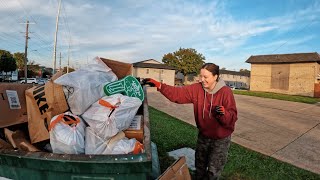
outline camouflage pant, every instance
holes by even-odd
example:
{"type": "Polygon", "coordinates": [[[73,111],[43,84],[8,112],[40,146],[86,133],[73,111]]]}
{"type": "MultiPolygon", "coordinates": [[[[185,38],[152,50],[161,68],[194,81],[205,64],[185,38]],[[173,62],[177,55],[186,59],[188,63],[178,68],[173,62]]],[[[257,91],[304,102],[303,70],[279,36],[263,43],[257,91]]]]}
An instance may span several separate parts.
{"type": "Polygon", "coordinates": [[[227,162],[228,150],[230,146],[231,139],[231,135],[223,139],[216,139],[218,140],[206,138],[199,134],[198,137],[196,151],[195,153],[196,179],[202,180],[205,179],[219,179],[219,177],[222,171],[224,166],[227,162]]]}

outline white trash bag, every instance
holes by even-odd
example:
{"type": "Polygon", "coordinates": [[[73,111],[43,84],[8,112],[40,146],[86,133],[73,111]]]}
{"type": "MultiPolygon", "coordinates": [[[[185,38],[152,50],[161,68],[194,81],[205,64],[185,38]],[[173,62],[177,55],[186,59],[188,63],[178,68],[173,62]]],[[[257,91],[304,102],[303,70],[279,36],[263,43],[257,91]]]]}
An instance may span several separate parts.
{"type": "Polygon", "coordinates": [[[50,142],[52,149],[53,153],[66,154],[80,154],[84,153],[85,143],[84,137],[85,135],[85,125],[82,119],[79,117],[69,112],[68,112],[54,116],[51,120],[50,127],[49,125],[50,142]]]}
{"type": "Polygon", "coordinates": [[[84,67],[70,73],[65,74],[54,81],[56,83],[65,86],[64,90],[71,112],[76,115],[80,115],[92,104],[105,95],[103,90],[104,84],[118,80],[117,76],[113,73],[111,69],[98,57],[93,59],[92,63],[87,65],[84,67]]]}
{"type": "Polygon", "coordinates": [[[120,140],[119,140],[114,147],[111,153],[112,154],[127,154],[131,153],[134,154],[138,154],[144,152],[144,148],[142,144],[134,138],[132,139],[124,138],[120,140]]]}
{"type": "Polygon", "coordinates": [[[106,140],[101,138],[100,135],[99,137],[89,125],[87,128],[86,126],[86,131],[85,150],[85,154],[111,154],[112,150],[115,145],[117,141],[125,137],[125,135],[122,130],[117,134],[111,138],[106,140]]]}
{"type": "Polygon", "coordinates": [[[142,103],[141,100],[136,97],[131,97],[120,94],[115,94],[110,96],[106,96],[102,98],[97,102],[91,105],[91,107],[81,116],[89,125],[94,131],[98,135],[103,139],[109,139],[114,136],[120,131],[127,129],[130,125],[139,108],[142,103]]]}
{"type": "Polygon", "coordinates": [[[143,152],[144,152],[143,145],[138,141],[135,138],[131,139],[127,139],[123,131],[121,131],[110,139],[106,140],[103,139],[95,133],[91,127],[86,127],[86,133],[85,150],[85,154],[125,154],[132,153],[137,154],[143,152]]]}

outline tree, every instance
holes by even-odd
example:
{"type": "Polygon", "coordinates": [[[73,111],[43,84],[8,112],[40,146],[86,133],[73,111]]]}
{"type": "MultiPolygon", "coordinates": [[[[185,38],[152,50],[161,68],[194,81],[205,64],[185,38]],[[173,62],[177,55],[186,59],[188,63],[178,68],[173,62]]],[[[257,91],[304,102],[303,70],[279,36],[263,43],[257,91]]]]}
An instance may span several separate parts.
{"type": "Polygon", "coordinates": [[[250,71],[246,69],[240,69],[240,72],[243,72],[250,73],[250,71]]]}
{"type": "Polygon", "coordinates": [[[43,69],[42,78],[48,78],[52,76],[52,68],[45,68],[43,69]]]}
{"type": "Polygon", "coordinates": [[[28,66],[28,70],[27,73],[28,77],[33,77],[41,75],[41,70],[40,65],[35,63],[34,61],[30,61],[27,66],[28,66]]]}
{"type": "Polygon", "coordinates": [[[16,61],[17,67],[19,70],[23,70],[24,69],[25,61],[24,63],[25,57],[24,58],[25,54],[20,52],[17,52],[13,54],[13,56],[16,61]]]}
{"type": "Polygon", "coordinates": [[[186,48],[180,48],[179,50],[172,53],[165,54],[162,59],[162,63],[163,62],[168,65],[176,68],[185,76],[188,74],[194,73],[198,74],[199,70],[204,63],[205,58],[202,54],[198,53],[197,52],[195,49],[190,48],[184,49],[186,48]]]}
{"type": "Polygon", "coordinates": [[[5,71],[7,76],[7,72],[11,72],[16,70],[17,66],[16,67],[16,63],[12,55],[9,51],[4,50],[0,50],[0,72],[4,71],[4,73],[5,71]]]}

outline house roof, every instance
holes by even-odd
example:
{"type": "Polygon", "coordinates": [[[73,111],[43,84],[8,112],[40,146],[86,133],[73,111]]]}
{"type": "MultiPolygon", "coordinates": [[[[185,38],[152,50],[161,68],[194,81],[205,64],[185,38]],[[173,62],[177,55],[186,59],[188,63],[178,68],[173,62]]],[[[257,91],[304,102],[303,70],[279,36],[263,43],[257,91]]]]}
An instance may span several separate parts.
{"type": "MultiPolygon", "coordinates": [[[[176,68],[169,66],[165,64],[159,63],[161,64],[151,63],[146,63],[144,62],[152,60],[154,59],[151,59],[147,60],[141,61],[134,63],[133,62],[133,67],[146,68],[151,68],[162,69],[166,69],[177,70],[176,68]]],[[[155,59],[154,61],[156,61],[155,59]]]]}
{"type": "Polygon", "coordinates": [[[316,52],[312,52],[314,53],[300,53],[286,54],[282,54],[264,55],[250,56],[246,61],[247,63],[258,64],[272,64],[291,63],[301,63],[312,62],[316,62],[320,63],[320,57],[318,53],[316,52]]]}
{"type": "Polygon", "coordinates": [[[250,72],[242,72],[236,71],[224,70],[220,69],[219,72],[221,74],[228,74],[232,75],[245,76],[250,77],[250,72]]]}
{"type": "Polygon", "coordinates": [[[144,63],[148,61],[154,61],[160,64],[162,63],[154,59],[146,59],[148,60],[139,61],[135,63],[144,63]]]}

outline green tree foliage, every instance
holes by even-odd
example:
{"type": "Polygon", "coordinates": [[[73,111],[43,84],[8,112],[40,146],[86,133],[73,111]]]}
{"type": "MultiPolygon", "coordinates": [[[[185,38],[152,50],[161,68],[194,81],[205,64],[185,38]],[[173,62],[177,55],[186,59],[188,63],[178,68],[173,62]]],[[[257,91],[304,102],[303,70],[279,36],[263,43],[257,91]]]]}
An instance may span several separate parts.
{"type": "Polygon", "coordinates": [[[28,72],[27,70],[28,74],[28,77],[32,77],[39,76],[41,73],[41,69],[40,65],[35,63],[34,61],[29,61],[27,67],[28,65],[28,72]]]}
{"type": "Polygon", "coordinates": [[[17,67],[19,70],[23,70],[24,69],[25,61],[24,63],[25,54],[20,52],[17,52],[13,54],[13,56],[16,61],[17,67]]]}
{"type": "Polygon", "coordinates": [[[240,72],[251,72],[249,70],[245,69],[240,69],[240,72]]]}
{"type": "Polygon", "coordinates": [[[240,69],[240,72],[250,73],[250,71],[246,69],[240,69]]]}
{"type": "Polygon", "coordinates": [[[183,74],[186,76],[187,74],[196,73],[196,75],[203,64],[204,64],[205,58],[202,54],[198,53],[197,52],[195,49],[190,48],[184,49],[186,48],[180,48],[179,50],[172,53],[165,54],[162,59],[162,63],[163,62],[168,65],[176,68],[183,74]]]}
{"type": "Polygon", "coordinates": [[[0,50],[0,71],[9,72],[17,70],[15,69],[17,68],[16,63],[12,55],[9,51],[4,50],[0,50]]]}
{"type": "Polygon", "coordinates": [[[47,78],[52,76],[52,69],[50,68],[45,68],[42,74],[42,78],[47,78]]]}

